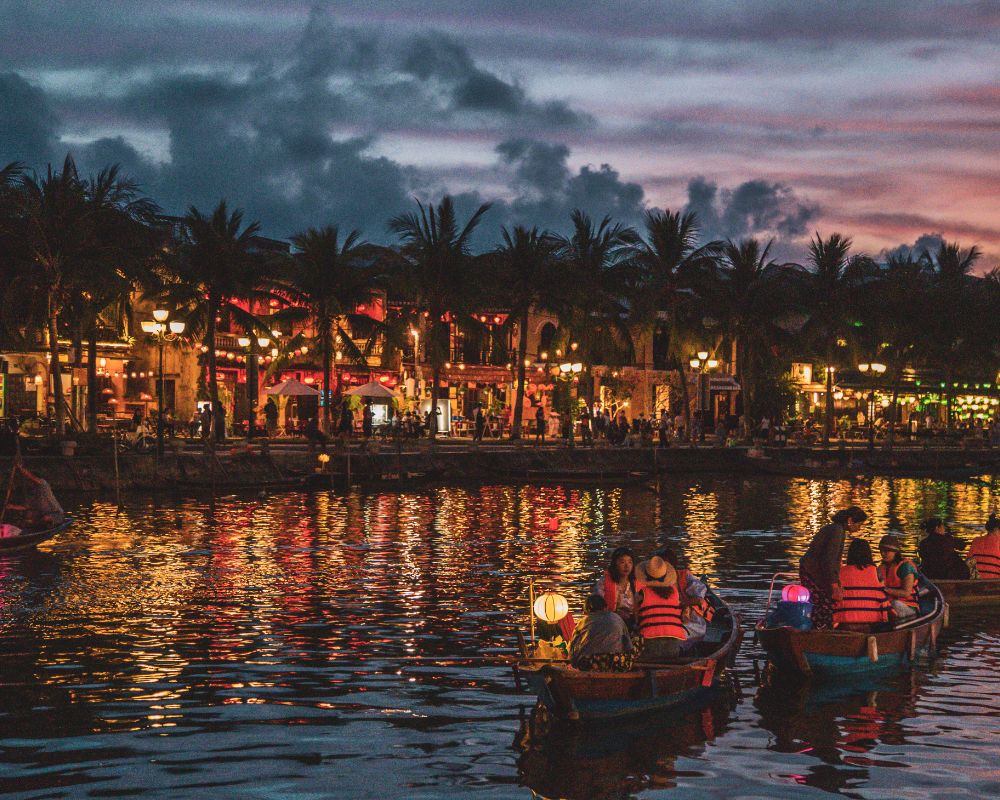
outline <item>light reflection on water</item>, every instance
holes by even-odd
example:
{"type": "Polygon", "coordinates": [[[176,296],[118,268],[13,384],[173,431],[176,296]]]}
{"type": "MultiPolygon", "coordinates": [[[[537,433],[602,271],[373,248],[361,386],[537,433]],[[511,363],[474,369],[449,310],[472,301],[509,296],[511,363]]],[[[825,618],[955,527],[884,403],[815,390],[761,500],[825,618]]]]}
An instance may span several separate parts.
{"type": "Polygon", "coordinates": [[[639,725],[534,737],[523,751],[511,747],[531,700],[515,691],[506,668],[479,662],[434,664],[405,659],[415,656],[474,656],[511,651],[513,625],[525,622],[527,576],[562,587],[578,609],[612,547],[628,543],[643,553],[666,541],[683,548],[696,571],[710,574],[749,620],[759,608],[771,573],[792,565],[835,508],[856,502],[874,517],[864,533],[873,543],[888,529],[899,530],[913,553],[920,519],[934,514],[968,523],[983,519],[998,492],[987,480],[956,484],[881,478],[857,483],[725,476],[667,480],[658,490],[533,487],[437,488],[405,493],[282,495],[270,498],[226,498],[215,505],[136,502],[121,511],[103,501],[81,505],[75,527],[34,555],[0,560],[0,791],[28,797],[71,796],[381,797],[508,796],[627,797],[672,788],[675,796],[730,797],[836,792],[852,796],[922,796],[940,786],[956,797],[996,793],[1000,623],[993,614],[955,619],[940,658],[926,670],[871,686],[811,690],[785,685],[756,690],[749,646],[740,661],[743,700],[723,694],[710,705],[639,725]]]}

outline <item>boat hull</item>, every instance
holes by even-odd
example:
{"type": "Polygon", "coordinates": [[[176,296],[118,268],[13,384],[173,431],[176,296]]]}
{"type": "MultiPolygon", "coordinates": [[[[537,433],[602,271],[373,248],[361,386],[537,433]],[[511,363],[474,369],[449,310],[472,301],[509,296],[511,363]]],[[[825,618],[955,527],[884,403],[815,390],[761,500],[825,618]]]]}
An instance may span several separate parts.
{"type": "Polygon", "coordinates": [[[52,538],[69,527],[72,523],[72,518],[67,516],[61,524],[48,529],[23,533],[14,537],[0,538],[0,555],[33,549],[39,544],[52,538]]]}
{"type": "Polygon", "coordinates": [[[950,606],[954,608],[979,607],[991,607],[1000,606],[1000,580],[934,580],[934,583],[950,606]]]}
{"type": "Polygon", "coordinates": [[[726,667],[731,665],[737,654],[743,636],[740,617],[728,617],[726,627],[721,629],[714,645],[702,644],[710,653],[675,664],[640,664],[633,671],[621,673],[589,672],[574,669],[564,662],[533,663],[525,662],[515,667],[517,677],[538,694],[539,700],[559,719],[572,722],[615,719],[644,714],[698,700],[716,686],[726,667]]]}
{"type": "Polygon", "coordinates": [[[918,654],[935,651],[937,640],[945,621],[947,605],[939,600],[934,611],[913,624],[894,630],[869,633],[833,630],[813,631],[799,631],[789,628],[765,628],[763,621],[756,626],[756,635],[771,664],[779,670],[821,678],[845,678],[899,671],[909,667],[918,654]]]}

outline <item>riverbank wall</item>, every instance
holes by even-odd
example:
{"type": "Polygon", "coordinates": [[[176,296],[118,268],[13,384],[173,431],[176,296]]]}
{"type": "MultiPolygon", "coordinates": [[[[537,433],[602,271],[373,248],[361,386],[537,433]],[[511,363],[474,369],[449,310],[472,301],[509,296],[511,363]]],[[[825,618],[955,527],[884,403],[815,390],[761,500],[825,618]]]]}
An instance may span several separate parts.
{"type": "MultiPolygon", "coordinates": [[[[413,485],[422,482],[559,482],[580,484],[617,484],[643,482],[661,474],[691,474],[722,472],[826,478],[843,478],[870,475],[907,475],[945,479],[991,473],[1000,459],[1000,451],[988,448],[909,448],[870,452],[863,449],[673,447],[669,448],[543,447],[504,445],[436,445],[423,442],[398,448],[390,444],[375,448],[331,448],[326,462],[305,448],[231,446],[208,452],[193,448],[172,447],[160,459],[154,454],[122,454],[116,460],[108,454],[26,455],[23,460],[28,469],[47,480],[56,492],[149,492],[164,491],[217,492],[247,488],[274,488],[302,486],[344,486],[347,482],[413,485]]],[[[0,475],[9,476],[11,459],[0,459],[0,475]]]]}

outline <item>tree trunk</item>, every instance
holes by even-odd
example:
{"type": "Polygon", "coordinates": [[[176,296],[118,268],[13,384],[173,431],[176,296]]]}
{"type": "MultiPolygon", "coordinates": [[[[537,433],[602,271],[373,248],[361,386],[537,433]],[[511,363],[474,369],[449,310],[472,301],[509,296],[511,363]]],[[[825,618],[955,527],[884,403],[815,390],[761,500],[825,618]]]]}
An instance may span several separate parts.
{"type": "Polygon", "coordinates": [[[898,393],[898,389],[894,381],[891,398],[891,413],[890,417],[887,421],[889,425],[887,433],[886,449],[891,451],[893,447],[896,424],[898,393]]]}
{"type": "Polygon", "coordinates": [[[92,433],[97,430],[97,402],[98,398],[97,381],[97,340],[98,332],[96,324],[91,329],[88,336],[87,349],[87,429],[92,433]]]}
{"type": "MultiPolygon", "coordinates": [[[[209,377],[208,386],[211,405],[213,424],[218,426],[219,415],[218,411],[220,406],[218,386],[216,344],[216,315],[219,305],[210,298],[209,302],[206,335],[209,377]]],[[[220,431],[216,426],[214,438],[218,441],[224,440],[224,430],[220,431]]]]}
{"type": "Polygon", "coordinates": [[[50,364],[49,372],[54,399],[54,407],[56,430],[57,435],[61,436],[65,434],[66,424],[66,416],[64,402],[61,365],[59,358],[58,329],[58,312],[54,307],[54,300],[50,297],[49,304],[48,325],[50,364]]]}
{"type": "Polygon", "coordinates": [[[834,415],[833,394],[833,372],[830,368],[832,364],[832,350],[828,349],[826,369],[825,392],[825,407],[824,424],[823,443],[828,444],[833,432],[834,415]]]}
{"type": "Polygon", "coordinates": [[[526,377],[526,368],[525,363],[528,341],[528,311],[525,311],[519,321],[519,337],[517,353],[517,372],[515,402],[513,413],[511,435],[512,440],[521,438],[522,423],[526,377]]]}
{"type": "Polygon", "coordinates": [[[683,366],[678,368],[678,373],[681,393],[685,420],[685,434],[690,441],[692,431],[691,424],[691,416],[690,399],[686,374],[683,366]]]}
{"type": "Polygon", "coordinates": [[[322,335],[323,405],[323,429],[327,434],[331,429],[332,412],[331,391],[331,324],[328,322],[320,327],[322,335]]]}

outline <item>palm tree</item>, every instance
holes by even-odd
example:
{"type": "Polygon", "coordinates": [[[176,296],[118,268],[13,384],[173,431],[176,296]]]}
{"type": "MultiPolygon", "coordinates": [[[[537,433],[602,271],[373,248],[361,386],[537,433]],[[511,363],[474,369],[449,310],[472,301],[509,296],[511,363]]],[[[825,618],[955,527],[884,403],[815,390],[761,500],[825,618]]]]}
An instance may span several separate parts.
{"type": "MultiPolygon", "coordinates": [[[[192,335],[202,334],[208,363],[209,397],[214,408],[220,408],[217,370],[216,339],[217,318],[224,312],[231,316],[243,330],[265,332],[270,328],[251,312],[255,302],[270,296],[272,276],[266,268],[275,265],[260,254],[254,242],[261,228],[257,221],[243,226],[243,212],[239,209],[229,212],[226,202],[222,200],[209,216],[192,206],[182,221],[180,238],[176,248],[168,257],[168,279],[161,293],[166,301],[176,307],[185,309],[188,328],[192,335]]],[[[216,436],[221,439],[225,434],[220,428],[216,436]]]]}
{"type": "Polygon", "coordinates": [[[44,314],[50,361],[50,376],[53,388],[56,430],[59,435],[65,434],[66,413],[59,345],[61,314],[69,298],[71,271],[86,262],[94,243],[93,208],[88,204],[85,182],[80,179],[73,158],[67,155],[61,172],[54,172],[49,164],[45,177],[21,176],[14,198],[14,237],[19,241],[15,247],[25,265],[26,280],[44,297],[44,314]]]}
{"type": "Polygon", "coordinates": [[[837,342],[846,338],[851,323],[856,293],[864,271],[862,261],[850,258],[851,238],[833,232],[825,241],[817,232],[809,247],[811,269],[800,271],[799,299],[808,316],[802,333],[817,352],[822,352],[826,360],[824,434],[824,442],[828,442],[833,432],[834,415],[833,396],[833,369],[836,362],[837,342]]]}
{"type": "Polygon", "coordinates": [[[498,262],[493,276],[498,291],[510,308],[511,316],[518,323],[517,369],[516,390],[512,421],[511,439],[519,439],[521,434],[526,378],[525,360],[528,342],[528,318],[532,309],[554,310],[559,292],[563,289],[558,279],[557,240],[546,232],[540,233],[537,228],[528,229],[518,225],[513,230],[501,229],[502,245],[497,252],[498,262]]]}
{"type": "Polygon", "coordinates": [[[640,272],[640,290],[635,293],[635,309],[648,325],[660,320],[667,333],[667,356],[678,377],[687,429],[691,431],[689,389],[684,370],[686,352],[682,351],[687,331],[682,330],[683,323],[691,318],[690,312],[695,301],[692,286],[698,275],[713,271],[720,248],[720,242],[711,242],[698,247],[699,227],[696,214],[656,210],[647,212],[645,221],[646,235],[635,243],[632,259],[640,272]]]}
{"type": "Polygon", "coordinates": [[[977,316],[970,312],[980,299],[971,272],[981,255],[980,249],[976,246],[963,250],[958,243],[942,242],[934,252],[924,251],[919,258],[930,273],[928,293],[929,308],[932,312],[928,323],[931,333],[931,345],[935,360],[942,365],[947,381],[947,424],[949,431],[953,429],[952,409],[955,379],[964,371],[981,369],[976,357],[983,341],[977,316]]]}
{"type": "Polygon", "coordinates": [[[345,320],[357,320],[356,306],[369,302],[380,277],[369,264],[372,247],[361,240],[361,234],[354,229],[341,240],[337,226],[328,226],[320,229],[312,228],[291,237],[295,252],[283,272],[278,289],[297,307],[289,310],[296,316],[307,319],[313,329],[322,360],[324,401],[324,416],[328,428],[331,417],[331,375],[334,352],[337,342],[354,362],[365,362],[365,354],[357,348],[350,333],[344,327],[345,320]]]}
{"type": "Polygon", "coordinates": [[[556,309],[563,331],[562,338],[578,346],[578,358],[590,364],[626,363],[635,359],[633,328],[637,315],[630,300],[639,285],[639,271],[630,258],[638,241],[635,230],[618,223],[613,224],[608,216],[595,226],[588,215],[578,209],[571,213],[573,232],[571,237],[558,237],[563,289],[561,300],[556,309]]]}
{"type": "Polygon", "coordinates": [[[748,238],[738,243],[729,240],[721,247],[719,260],[711,275],[712,279],[702,294],[711,311],[719,320],[722,333],[735,344],[737,375],[743,394],[744,412],[749,419],[755,419],[759,393],[767,391],[766,380],[778,378],[777,359],[772,348],[782,336],[781,320],[789,315],[791,286],[794,267],[774,261],[769,257],[773,241],[762,247],[757,238],[748,238]]]}
{"type": "Polygon", "coordinates": [[[435,437],[438,430],[437,414],[441,371],[449,356],[449,316],[471,308],[470,299],[478,288],[466,280],[472,260],[468,242],[484,214],[489,210],[490,204],[481,204],[463,227],[459,227],[451,197],[446,195],[438,206],[425,206],[417,201],[418,211],[396,216],[388,223],[388,230],[400,237],[401,243],[396,269],[400,289],[419,311],[426,315],[429,327],[427,349],[432,369],[432,390],[431,437],[435,437]]]}

